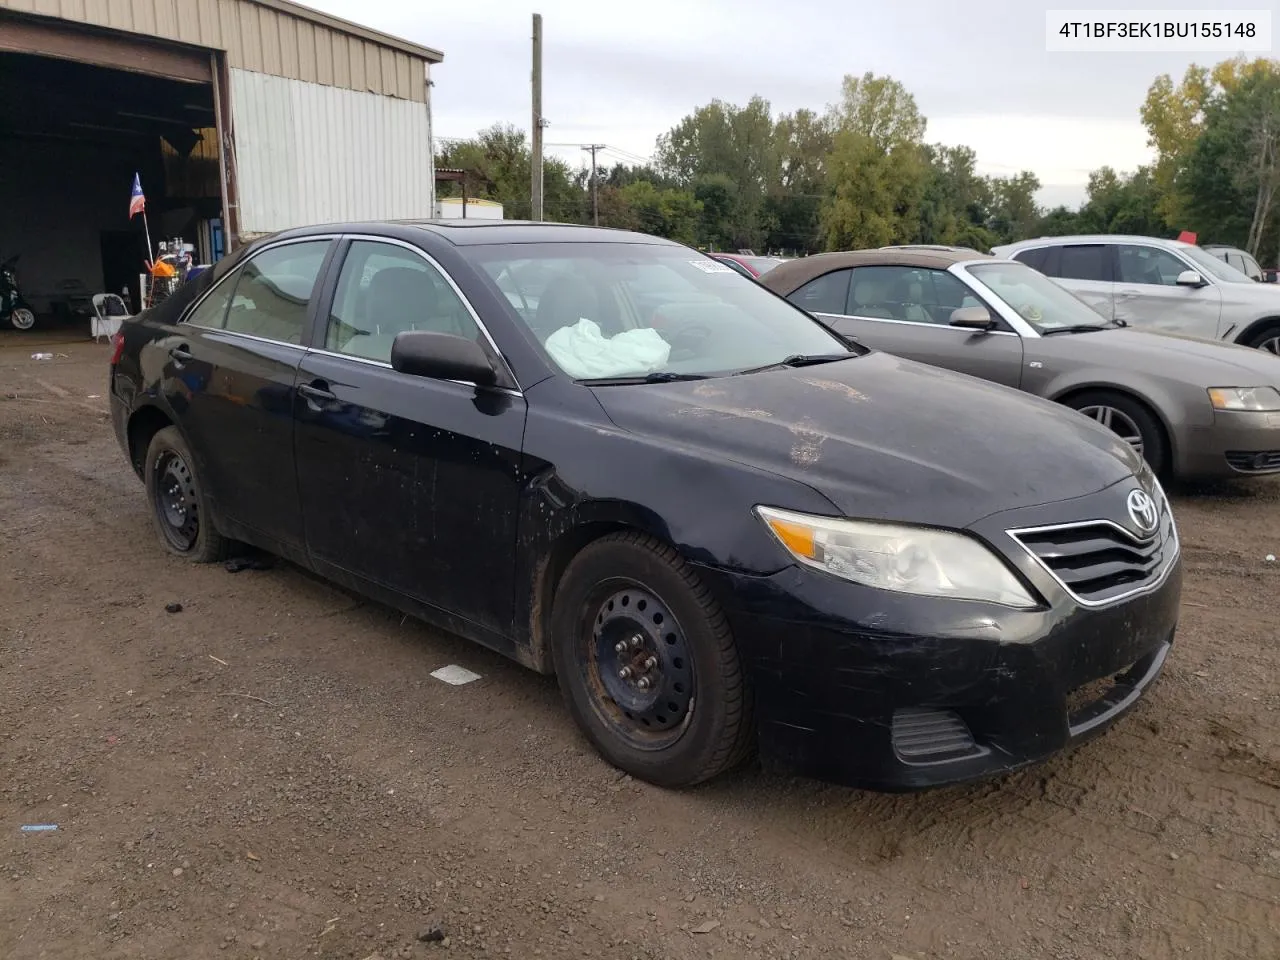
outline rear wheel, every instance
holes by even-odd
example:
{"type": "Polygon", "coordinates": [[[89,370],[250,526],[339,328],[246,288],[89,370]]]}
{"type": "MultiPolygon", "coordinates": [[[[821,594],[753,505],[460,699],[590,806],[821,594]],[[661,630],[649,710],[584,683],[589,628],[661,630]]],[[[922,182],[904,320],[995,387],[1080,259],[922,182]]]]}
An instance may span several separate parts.
{"type": "Polygon", "coordinates": [[[1280,356],[1280,324],[1273,324],[1254,335],[1247,344],[1251,347],[1263,350],[1280,356]]]}
{"type": "Polygon", "coordinates": [[[170,426],[159,430],[152,439],[147,451],[145,465],[145,481],[154,527],[163,545],[173,554],[198,563],[220,562],[230,555],[230,543],[214,527],[191,453],[177,428],[170,426]]]}
{"type": "Polygon", "coordinates": [[[1125,395],[1108,391],[1093,391],[1072,397],[1065,401],[1067,405],[1105,426],[1131,446],[1145,459],[1153,472],[1159,476],[1164,473],[1168,464],[1168,446],[1162,427],[1153,414],[1141,403],[1125,395]]]}
{"type": "Polygon", "coordinates": [[[17,307],[10,314],[10,323],[16,329],[22,331],[30,330],[35,326],[36,318],[33,312],[29,308],[23,307],[17,307]]]}
{"type": "Polygon", "coordinates": [[[572,715],[602,755],[614,765],[639,778],[666,787],[686,787],[714,777],[743,760],[754,742],[749,692],[728,622],[708,591],[674,549],[641,534],[612,534],[588,546],[571,562],[557,588],[552,617],[553,656],[561,689],[572,715]]]}

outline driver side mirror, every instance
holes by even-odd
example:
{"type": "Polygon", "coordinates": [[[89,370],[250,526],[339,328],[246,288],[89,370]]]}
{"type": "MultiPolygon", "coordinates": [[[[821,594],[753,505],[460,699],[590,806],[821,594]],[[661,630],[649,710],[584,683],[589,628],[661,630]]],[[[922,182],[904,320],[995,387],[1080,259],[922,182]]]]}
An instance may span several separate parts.
{"type": "Polygon", "coordinates": [[[393,369],[409,375],[473,383],[479,386],[491,386],[497,383],[497,373],[488,355],[475,341],[461,336],[425,331],[405,331],[397,335],[392,344],[390,361],[393,369]]]}
{"type": "Polygon", "coordinates": [[[1178,275],[1175,283],[1179,286],[1200,287],[1206,286],[1206,282],[1200,273],[1194,270],[1185,270],[1178,275]]]}
{"type": "Polygon", "coordinates": [[[995,327],[996,323],[987,308],[979,306],[957,308],[951,313],[949,321],[950,326],[984,332],[989,331],[995,327]]]}

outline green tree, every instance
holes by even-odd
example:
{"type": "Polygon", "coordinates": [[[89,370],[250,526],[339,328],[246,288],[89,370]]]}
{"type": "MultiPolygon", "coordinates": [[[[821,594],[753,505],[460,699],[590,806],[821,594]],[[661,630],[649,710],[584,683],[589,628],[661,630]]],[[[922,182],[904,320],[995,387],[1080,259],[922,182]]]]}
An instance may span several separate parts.
{"type": "Polygon", "coordinates": [[[811,253],[821,249],[821,206],[826,184],[826,161],[832,145],[832,127],[826,118],[811,110],[802,109],[779,116],[773,134],[774,159],[769,164],[770,178],[767,184],[763,215],[767,231],[765,244],[768,249],[792,249],[811,253]]]}
{"type": "Polygon", "coordinates": [[[692,195],[680,189],[660,188],[645,180],[638,180],[618,190],[618,195],[633,219],[629,227],[643,232],[689,244],[697,243],[702,206],[692,195]]]}
{"type": "Polygon", "coordinates": [[[827,249],[858,249],[908,240],[914,235],[926,177],[922,139],[926,124],[911,94],[896,80],[867,73],[860,77],[844,77],[841,102],[831,110],[830,120],[834,133],[827,164],[828,198],[820,214],[827,249]]]}
{"type": "MultiPolygon", "coordinates": [[[[469,140],[446,143],[436,158],[437,167],[461,169],[468,174],[468,195],[502,202],[506,219],[528,219],[531,214],[531,153],[524,132],[508,124],[496,124],[469,140]]],[[[582,222],[586,199],[574,173],[565,162],[556,157],[545,157],[543,167],[544,215],[549,221],[582,222]]],[[[456,196],[461,192],[458,184],[441,185],[441,196],[456,196]]]]}

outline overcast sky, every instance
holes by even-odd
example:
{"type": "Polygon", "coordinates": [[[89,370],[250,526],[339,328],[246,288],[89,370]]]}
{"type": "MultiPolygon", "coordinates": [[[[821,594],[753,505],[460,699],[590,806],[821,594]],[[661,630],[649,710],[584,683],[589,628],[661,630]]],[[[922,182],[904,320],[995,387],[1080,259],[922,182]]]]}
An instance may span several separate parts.
{"type": "MultiPolygon", "coordinates": [[[[1138,111],[1152,78],[1165,71],[1179,78],[1190,62],[1213,63],[1224,54],[1046,53],[1045,9],[1080,7],[1123,9],[1124,3],[1033,3],[1026,0],[899,0],[853,4],[845,0],[646,0],[614,4],[604,0],[536,0],[536,6],[510,0],[307,0],[312,7],[443,50],[446,60],[433,70],[433,122],[437,137],[467,137],[499,120],[529,129],[531,13],[542,13],[544,26],[544,114],[550,121],[547,143],[603,143],[624,153],[604,154],[607,161],[651,156],[656,138],[698,106],[716,98],[740,104],[756,93],[770,101],[775,114],[803,107],[821,109],[837,98],[843,74],[886,73],[905,83],[928,121],[927,140],[974,147],[982,172],[1001,174],[1030,168],[1042,181],[1041,203],[1078,205],[1090,170],[1106,164],[1127,171],[1150,159],[1138,111]]],[[[586,157],[578,147],[551,147],[577,167],[586,157]]],[[[1213,0],[1188,3],[1160,0],[1162,9],[1215,7],[1213,0]]]]}

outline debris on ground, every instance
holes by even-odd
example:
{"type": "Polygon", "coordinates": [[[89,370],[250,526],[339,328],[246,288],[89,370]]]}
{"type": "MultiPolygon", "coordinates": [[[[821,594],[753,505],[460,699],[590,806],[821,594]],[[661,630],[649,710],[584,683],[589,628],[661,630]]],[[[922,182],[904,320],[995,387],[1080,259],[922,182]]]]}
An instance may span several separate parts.
{"type": "Polygon", "coordinates": [[[463,685],[481,679],[480,675],[460,666],[451,664],[434,671],[430,675],[435,678],[451,685],[463,685]]]}
{"type": "Polygon", "coordinates": [[[225,570],[230,573],[237,573],[247,570],[271,570],[274,565],[274,558],[268,554],[262,553],[256,553],[234,557],[225,562],[225,570]]]}
{"type": "Polygon", "coordinates": [[[721,925],[719,921],[713,920],[708,920],[691,929],[693,934],[707,934],[713,932],[721,925]]]}
{"type": "Polygon", "coordinates": [[[419,933],[417,939],[421,942],[427,943],[436,942],[441,942],[445,939],[445,935],[441,926],[437,925],[432,925],[419,933]]]}
{"type": "Polygon", "coordinates": [[[22,832],[47,832],[59,830],[57,824],[36,824],[34,825],[24,825],[20,828],[22,832]]]}
{"type": "Polygon", "coordinates": [[[168,614],[176,614],[182,612],[184,608],[182,604],[177,602],[173,602],[166,604],[165,609],[168,614]]]}

